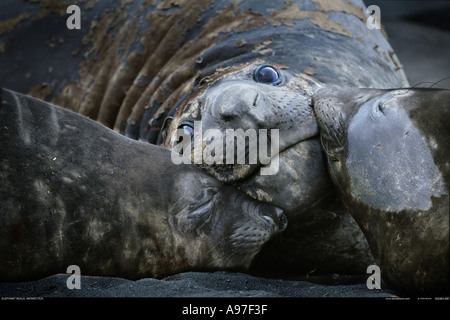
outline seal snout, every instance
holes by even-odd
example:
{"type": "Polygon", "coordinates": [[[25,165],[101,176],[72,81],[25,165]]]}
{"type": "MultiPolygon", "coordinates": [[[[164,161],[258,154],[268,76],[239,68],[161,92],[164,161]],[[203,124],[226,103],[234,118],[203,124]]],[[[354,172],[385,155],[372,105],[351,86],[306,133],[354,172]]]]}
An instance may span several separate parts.
{"type": "Polygon", "coordinates": [[[264,218],[267,219],[271,219],[271,223],[274,223],[275,227],[276,227],[277,231],[282,231],[286,229],[287,225],[287,218],[282,209],[266,205],[262,205],[259,211],[260,215],[264,218]]]}

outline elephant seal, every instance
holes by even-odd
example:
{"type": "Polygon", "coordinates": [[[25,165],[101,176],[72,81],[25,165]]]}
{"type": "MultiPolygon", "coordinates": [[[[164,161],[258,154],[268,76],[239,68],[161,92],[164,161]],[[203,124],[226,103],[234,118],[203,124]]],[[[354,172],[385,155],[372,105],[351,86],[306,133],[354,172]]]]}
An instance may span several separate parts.
{"type": "Polygon", "coordinates": [[[332,179],[353,216],[361,227],[368,241],[376,262],[381,267],[381,275],[385,282],[394,289],[412,294],[449,294],[449,167],[450,133],[448,122],[450,115],[450,89],[393,89],[389,90],[324,88],[315,93],[313,101],[320,128],[323,147],[328,160],[328,168],[332,179]]]}
{"type": "Polygon", "coordinates": [[[255,268],[280,274],[293,273],[302,275],[313,270],[325,273],[363,273],[373,261],[362,232],[337,197],[327,172],[318,137],[318,130],[309,102],[313,92],[325,84],[343,84],[356,87],[398,87],[408,82],[393,50],[380,30],[366,28],[367,14],[363,1],[296,0],[292,1],[229,0],[198,0],[72,1],[81,9],[81,30],[66,30],[67,6],[59,1],[46,0],[39,2],[15,2],[1,12],[10,13],[0,36],[4,49],[0,56],[2,71],[1,86],[39,98],[89,117],[130,138],[161,145],[171,150],[174,146],[174,134],[179,129],[190,131],[189,125],[197,121],[202,121],[202,131],[234,129],[280,130],[279,170],[273,175],[260,175],[264,163],[236,165],[198,164],[208,173],[223,182],[234,186],[259,201],[272,204],[284,210],[290,222],[288,230],[264,247],[254,264],[255,268]]]}
{"type": "Polygon", "coordinates": [[[176,165],[171,162],[170,151],[153,145],[132,140],[78,114],[8,90],[0,89],[0,134],[2,143],[0,149],[0,211],[1,215],[0,234],[0,281],[20,281],[40,278],[65,271],[69,265],[77,264],[85,275],[117,276],[132,279],[147,277],[161,277],[187,270],[245,269],[264,243],[274,234],[286,228],[287,220],[281,209],[259,202],[212,178],[194,165],[176,165]]]}

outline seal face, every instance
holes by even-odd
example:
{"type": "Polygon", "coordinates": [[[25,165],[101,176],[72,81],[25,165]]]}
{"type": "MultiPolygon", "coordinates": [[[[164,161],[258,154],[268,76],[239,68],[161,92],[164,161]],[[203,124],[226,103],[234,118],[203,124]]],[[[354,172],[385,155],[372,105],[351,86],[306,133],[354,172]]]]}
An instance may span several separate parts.
{"type": "Polygon", "coordinates": [[[133,279],[152,276],[159,277],[187,270],[246,269],[263,244],[274,234],[287,228],[287,220],[281,209],[255,200],[230,187],[222,184],[193,165],[174,165],[170,159],[170,151],[156,146],[131,140],[95,122],[77,114],[8,90],[0,89],[0,135],[3,142],[0,151],[2,182],[0,186],[0,212],[2,216],[0,246],[0,281],[18,281],[43,277],[62,272],[71,264],[78,264],[83,274],[117,276],[133,279]]]}
{"type": "Polygon", "coordinates": [[[177,250],[184,250],[190,269],[211,270],[217,269],[224,270],[236,269],[243,270],[248,268],[255,255],[259,252],[263,244],[269,240],[274,234],[284,230],[287,226],[287,220],[281,209],[257,201],[236,191],[232,187],[224,186],[207,176],[201,171],[194,170],[196,177],[192,179],[192,174],[187,170],[177,172],[178,176],[175,182],[178,198],[171,207],[167,215],[169,224],[174,231],[173,235],[177,250]],[[198,190],[194,192],[193,185],[198,190]]]}
{"type": "Polygon", "coordinates": [[[443,89],[394,89],[390,90],[325,88],[318,91],[312,98],[320,129],[322,145],[328,161],[329,172],[344,201],[367,237],[376,261],[381,266],[382,274],[388,283],[397,289],[417,293],[429,293],[448,292],[449,268],[449,203],[449,144],[450,132],[447,121],[450,114],[450,91],[443,89]]]}
{"type": "MultiPolygon", "coordinates": [[[[228,182],[234,182],[247,178],[263,165],[259,157],[253,164],[249,162],[251,156],[258,153],[263,145],[261,133],[268,133],[267,141],[268,145],[268,151],[267,156],[272,159],[279,155],[283,151],[301,142],[318,137],[318,131],[317,124],[307,98],[311,94],[310,89],[302,82],[293,77],[287,70],[281,70],[282,66],[274,66],[267,64],[262,64],[257,61],[217,74],[215,79],[209,83],[197,89],[198,94],[194,94],[185,105],[179,107],[174,117],[166,121],[167,127],[162,129],[162,145],[167,148],[173,149],[178,140],[177,129],[189,130],[190,135],[196,135],[193,123],[197,121],[201,126],[196,129],[201,131],[202,142],[200,151],[204,153],[210,142],[219,136],[224,137],[229,136],[227,130],[241,130],[246,136],[245,147],[242,151],[245,155],[245,163],[239,163],[237,152],[232,147],[232,161],[224,161],[230,151],[226,145],[220,146],[224,152],[211,163],[206,163],[204,158],[201,165],[206,171],[221,181],[228,182]],[[215,130],[215,136],[207,136],[203,133],[209,130],[215,130]],[[271,133],[277,134],[277,141],[271,141],[271,133]],[[257,143],[257,148],[252,149],[252,137],[257,143]],[[254,133],[253,137],[248,132],[254,133]]],[[[277,167],[271,175],[279,173],[277,167]]],[[[194,154],[194,144],[192,144],[194,154]]]]}

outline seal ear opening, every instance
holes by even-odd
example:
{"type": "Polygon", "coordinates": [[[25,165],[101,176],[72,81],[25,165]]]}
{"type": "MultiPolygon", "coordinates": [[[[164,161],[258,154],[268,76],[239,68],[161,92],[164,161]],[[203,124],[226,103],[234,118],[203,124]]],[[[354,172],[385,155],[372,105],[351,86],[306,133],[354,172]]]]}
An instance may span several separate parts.
{"type": "Polygon", "coordinates": [[[161,145],[166,139],[168,135],[168,128],[173,120],[173,116],[169,116],[165,118],[160,131],[157,141],[156,145],[161,145]]]}
{"type": "Polygon", "coordinates": [[[168,130],[167,130],[170,124],[173,119],[176,112],[178,108],[186,99],[190,94],[190,92],[188,92],[174,105],[168,113],[161,126],[161,129],[156,142],[156,145],[161,145],[165,139],[166,139],[168,134],[168,130]]]}

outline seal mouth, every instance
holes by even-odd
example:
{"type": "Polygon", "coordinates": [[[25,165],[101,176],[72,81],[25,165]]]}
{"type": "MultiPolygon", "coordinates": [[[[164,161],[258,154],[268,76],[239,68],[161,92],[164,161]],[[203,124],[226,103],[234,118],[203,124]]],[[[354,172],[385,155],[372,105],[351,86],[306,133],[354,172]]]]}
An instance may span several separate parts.
{"type": "MultiPolygon", "coordinates": [[[[241,164],[228,164],[224,163],[220,164],[198,164],[198,166],[205,170],[210,174],[216,177],[220,181],[230,184],[236,185],[246,181],[251,178],[260,175],[262,170],[271,171],[272,162],[276,160],[277,157],[282,156],[282,153],[292,148],[298,148],[301,144],[320,137],[320,133],[317,129],[314,133],[307,136],[303,136],[290,142],[289,144],[284,144],[275,154],[271,154],[266,160],[269,164],[264,164],[259,161],[254,164],[245,163],[241,164]]],[[[245,158],[249,159],[249,151],[246,145],[245,158]]],[[[267,175],[277,174],[278,170],[277,169],[272,173],[268,173],[267,175]]]]}
{"type": "MultiPolygon", "coordinates": [[[[267,129],[267,134],[266,138],[269,145],[266,150],[266,158],[263,164],[260,157],[257,163],[249,163],[227,164],[224,162],[220,164],[201,164],[200,167],[207,170],[213,175],[217,174],[216,178],[223,182],[230,183],[237,183],[243,181],[260,174],[262,169],[269,170],[273,160],[279,156],[284,152],[292,148],[298,148],[300,144],[320,137],[320,132],[313,106],[309,105],[310,109],[309,113],[302,119],[300,126],[294,126],[289,129],[286,128],[282,129],[275,128],[271,129],[267,129]],[[278,130],[275,141],[273,135],[272,130],[278,130]],[[272,149],[272,144],[276,145],[274,153],[272,149]]],[[[250,159],[250,147],[247,140],[245,143],[245,154],[244,159],[250,159]]],[[[256,158],[261,156],[261,150],[259,150],[262,136],[258,135],[258,149],[254,150],[257,154],[256,158]]],[[[272,174],[275,174],[279,171],[277,170],[272,174]]]]}
{"type": "Polygon", "coordinates": [[[240,224],[232,233],[229,237],[229,241],[232,246],[234,253],[239,252],[242,254],[241,258],[235,260],[233,263],[241,265],[250,263],[255,255],[260,251],[262,245],[268,241],[272,236],[286,229],[287,225],[287,219],[282,209],[263,203],[258,204],[257,215],[243,224],[240,224]],[[245,263],[242,262],[246,259],[245,263]]]}

